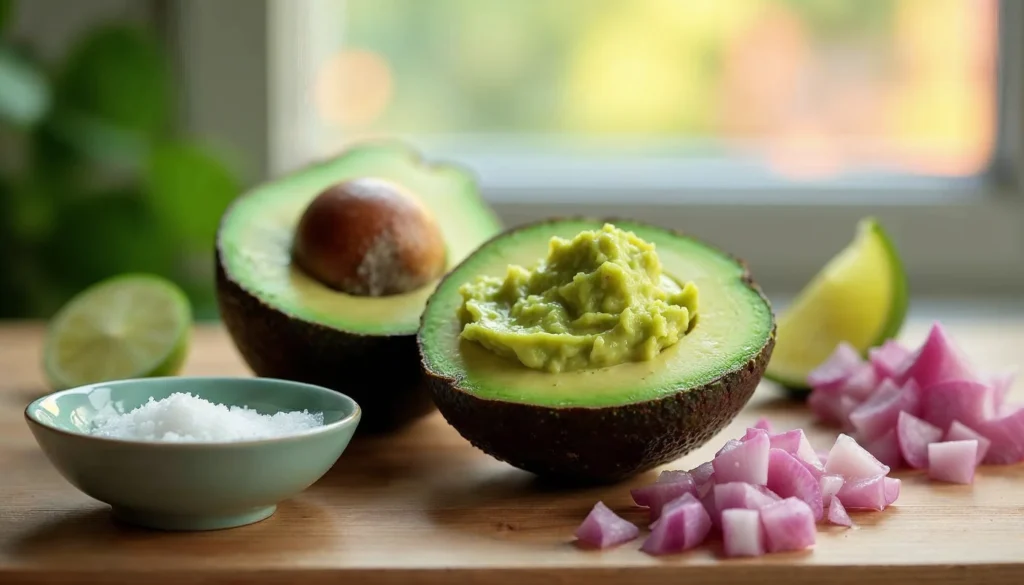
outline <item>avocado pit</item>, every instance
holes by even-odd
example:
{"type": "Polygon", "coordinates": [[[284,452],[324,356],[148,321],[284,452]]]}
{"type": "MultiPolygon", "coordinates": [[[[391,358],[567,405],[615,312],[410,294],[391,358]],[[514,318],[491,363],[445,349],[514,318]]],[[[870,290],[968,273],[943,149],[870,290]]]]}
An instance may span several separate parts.
{"type": "Polygon", "coordinates": [[[356,178],[331,185],[314,198],[303,213],[296,228],[292,253],[294,262],[309,275],[332,289],[352,295],[376,297],[406,293],[417,289],[436,279],[445,271],[446,259],[444,240],[436,219],[416,197],[395,183],[375,178],[356,178]]]}

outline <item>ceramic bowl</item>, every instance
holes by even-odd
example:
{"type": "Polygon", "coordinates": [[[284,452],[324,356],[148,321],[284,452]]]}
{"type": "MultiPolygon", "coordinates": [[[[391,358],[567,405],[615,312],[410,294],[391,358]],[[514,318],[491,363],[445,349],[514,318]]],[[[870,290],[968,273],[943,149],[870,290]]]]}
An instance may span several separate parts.
{"type": "Polygon", "coordinates": [[[305,490],[329,470],[345,450],[361,418],[361,409],[351,398],[330,389],[296,382],[262,378],[217,378],[173,377],[126,380],[85,386],[49,394],[29,404],[24,415],[37,442],[58,471],[82,492],[111,506],[115,517],[127,523],[165,530],[210,530],[239,526],[263,520],[275,512],[277,504],[305,490]],[[215,403],[249,407],[263,414],[299,410],[324,413],[324,426],[274,438],[228,442],[165,442],[99,437],[88,432],[98,412],[127,412],[146,403],[151,397],[158,401],[176,392],[186,392],[215,403]]]}

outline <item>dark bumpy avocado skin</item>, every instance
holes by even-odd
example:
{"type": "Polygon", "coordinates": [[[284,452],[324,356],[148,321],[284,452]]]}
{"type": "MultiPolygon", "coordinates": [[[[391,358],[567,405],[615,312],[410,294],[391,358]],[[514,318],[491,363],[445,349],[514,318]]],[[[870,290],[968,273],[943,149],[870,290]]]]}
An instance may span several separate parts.
{"type": "Polygon", "coordinates": [[[363,336],[326,327],[289,316],[266,305],[233,282],[224,271],[218,247],[216,255],[216,283],[220,314],[231,337],[243,358],[257,376],[285,379],[324,386],[348,395],[360,405],[363,413],[358,433],[378,433],[394,430],[432,411],[434,407],[425,384],[414,336],[363,336]]]}
{"type": "Polygon", "coordinates": [[[660,399],[610,408],[553,408],[481,399],[458,389],[452,381],[437,377],[430,378],[430,386],[440,411],[449,423],[474,446],[498,459],[535,474],[572,482],[603,483],[619,481],[672,461],[701,446],[727,426],[753,394],[767,364],[774,343],[773,339],[759,355],[744,366],[708,385],[679,392],[660,399]]]}
{"type": "MultiPolygon", "coordinates": [[[[480,398],[459,388],[459,380],[446,377],[431,371],[424,361],[429,387],[439,410],[448,422],[474,446],[495,458],[537,475],[569,483],[598,484],[617,482],[677,459],[706,443],[730,423],[749,400],[762,378],[774,348],[776,328],[773,313],[771,333],[758,353],[742,366],[703,386],[686,388],[659,399],[606,408],[557,408],[480,398]]],[[[752,278],[744,262],[736,259],[744,270],[743,280],[770,308],[770,303],[752,278]]],[[[417,336],[423,356],[423,338],[417,336]]]]}

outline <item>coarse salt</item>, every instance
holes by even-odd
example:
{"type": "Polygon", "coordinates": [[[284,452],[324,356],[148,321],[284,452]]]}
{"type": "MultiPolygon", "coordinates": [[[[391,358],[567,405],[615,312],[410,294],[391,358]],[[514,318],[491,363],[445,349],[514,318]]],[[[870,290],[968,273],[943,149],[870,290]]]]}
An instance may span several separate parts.
{"type": "Polygon", "coordinates": [[[301,432],[323,425],[323,412],[311,413],[306,410],[276,413],[268,416],[249,408],[216,404],[191,394],[178,392],[160,400],[154,400],[151,396],[147,403],[127,413],[101,412],[94,418],[89,433],[96,436],[135,440],[173,442],[224,442],[271,438],[301,432]]]}

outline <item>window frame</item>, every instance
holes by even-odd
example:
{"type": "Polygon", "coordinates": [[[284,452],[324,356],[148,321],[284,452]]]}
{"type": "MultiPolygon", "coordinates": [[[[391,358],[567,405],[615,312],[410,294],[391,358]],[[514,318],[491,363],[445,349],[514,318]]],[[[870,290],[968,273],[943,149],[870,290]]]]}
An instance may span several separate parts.
{"type": "MultiPolygon", "coordinates": [[[[914,294],[926,296],[960,295],[969,293],[1008,294],[1024,289],[1024,151],[1024,38],[1010,32],[1024,30],[1024,3],[1000,1],[996,150],[988,172],[976,179],[939,182],[928,178],[818,185],[797,185],[771,180],[726,183],[709,180],[684,162],[665,176],[683,176],[686,181],[663,181],[655,173],[639,184],[615,180],[615,174],[586,173],[586,162],[548,159],[538,166],[516,166],[514,159],[483,161],[476,167],[484,194],[508,226],[559,215],[627,216],[695,234],[745,259],[768,293],[789,294],[799,289],[852,235],[854,223],[868,214],[877,217],[888,227],[901,250],[914,294]],[[574,176],[549,170],[580,163],[574,176]]],[[[311,109],[310,93],[300,80],[311,80],[317,61],[339,45],[343,19],[322,19],[325,9],[337,13],[339,0],[225,0],[215,3],[185,0],[177,4],[177,30],[190,36],[183,75],[189,94],[187,111],[193,120],[217,121],[226,141],[248,146],[263,166],[252,175],[254,180],[291,171],[318,157],[319,144],[339,137],[326,135],[323,127],[302,123],[311,109]],[[263,129],[242,128],[242,116],[251,123],[251,113],[232,110],[233,103],[250,99],[258,91],[257,106],[265,108],[263,129]],[[234,61],[201,59],[228,39],[247,39],[246,51],[230,50],[234,61]],[[211,23],[242,10],[259,12],[261,18],[232,19],[232,28],[249,28],[226,35],[211,23]],[[266,72],[263,78],[240,84],[235,80],[238,67],[266,72]]],[[[475,153],[422,142],[417,144],[429,158],[452,158],[473,169],[475,153]]],[[[639,175],[642,167],[619,176],[639,175]]]]}

